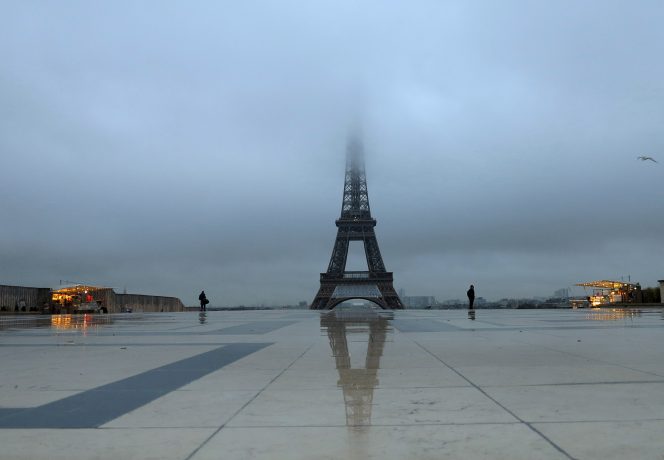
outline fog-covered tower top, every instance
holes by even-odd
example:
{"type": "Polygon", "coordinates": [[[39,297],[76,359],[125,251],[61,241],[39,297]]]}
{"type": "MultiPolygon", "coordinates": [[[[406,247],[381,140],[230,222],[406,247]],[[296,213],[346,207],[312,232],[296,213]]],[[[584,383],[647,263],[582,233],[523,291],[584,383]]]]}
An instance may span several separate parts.
{"type": "Polygon", "coordinates": [[[342,206],[341,219],[351,219],[355,220],[365,218],[371,219],[365,168],[364,159],[364,152],[362,142],[356,135],[349,137],[347,148],[345,179],[342,206]]]}

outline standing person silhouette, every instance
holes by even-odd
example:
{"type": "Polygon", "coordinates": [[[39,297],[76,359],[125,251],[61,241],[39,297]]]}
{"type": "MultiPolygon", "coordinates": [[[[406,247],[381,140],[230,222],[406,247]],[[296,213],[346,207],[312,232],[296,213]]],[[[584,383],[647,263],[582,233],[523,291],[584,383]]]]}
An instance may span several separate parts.
{"type": "Polygon", "coordinates": [[[200,310],[202,311],[206,311],[206,306],[209,302],[209,300],[207,299],[204,291],[202,291],[199,296],[198,298],[200,302],[200,310]]]}
{"type": "Polygon", "coordinates": [[[469,310],[473,310],[473,308],[475,297],[474,285],[470,285],[470,287],[467,292],[467,294],[469,301],[469,310]]]}

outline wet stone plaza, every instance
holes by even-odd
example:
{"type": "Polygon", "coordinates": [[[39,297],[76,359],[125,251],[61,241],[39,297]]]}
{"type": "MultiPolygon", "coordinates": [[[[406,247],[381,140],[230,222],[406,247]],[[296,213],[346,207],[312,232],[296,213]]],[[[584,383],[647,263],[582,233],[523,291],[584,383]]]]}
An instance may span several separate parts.
{"type": "Polygon", "coordinates": [[[633,310],[478,310],[473,321],[466,311],[339,309],[326,313],[305,310],[69,316],[0,317],[0,459],[290,459],[664,459],[664,317],[661,309],[633,310]]]}

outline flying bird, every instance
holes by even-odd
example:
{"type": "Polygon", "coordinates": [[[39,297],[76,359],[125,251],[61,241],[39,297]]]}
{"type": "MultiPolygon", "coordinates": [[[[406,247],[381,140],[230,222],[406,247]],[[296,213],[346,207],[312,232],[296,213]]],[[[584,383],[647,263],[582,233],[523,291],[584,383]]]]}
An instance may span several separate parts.
{"type": "Polygon", "coordinates": [[[647,160],[651,161],[655,163],[659,163],[655,159],[649,156],[639,156],[636,158],[642,161],[647,161],[647,160]]]}

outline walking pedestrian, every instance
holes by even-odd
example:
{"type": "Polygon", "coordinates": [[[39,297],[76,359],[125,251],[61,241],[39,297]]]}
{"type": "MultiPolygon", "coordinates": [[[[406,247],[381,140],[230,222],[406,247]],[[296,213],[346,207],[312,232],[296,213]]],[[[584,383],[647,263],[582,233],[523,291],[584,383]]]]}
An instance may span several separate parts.
{"type": "Polygon", "coordinates": [[[206,306],[209,302],[204,291],[202,291],[199,296],[198,298],[200,302],[200,311],[206,311],[206,306]]]}

